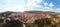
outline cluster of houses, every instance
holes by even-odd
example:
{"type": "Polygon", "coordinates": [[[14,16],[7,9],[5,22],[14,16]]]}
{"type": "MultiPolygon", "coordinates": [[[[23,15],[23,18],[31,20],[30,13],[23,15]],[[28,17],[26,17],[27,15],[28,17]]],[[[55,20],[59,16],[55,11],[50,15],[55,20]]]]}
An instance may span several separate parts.
{"type": "MultiPolygon", "coordinates": [[[[3,19],[3,23],[6,23],[6,20],[10,21],[13,20],[18,20],[24,23],[32,23],[36,20],[45,19],[45,18],[49,18],[53,17],[49,14],[41,13],[18,13],[14,12],[9,14],[8,15],[4,14],[1,16],[0,14],[0,19],[3,19]]],[[[58,15],[57,16],[60,20],[60,15],[58,15]]]]}
{"type": "MultiPolygon", "coordinates": [[[[19,20],[26,23],[33,23],[34,21],[39,19],[50,18],[50,15],[49,14],[37,13],[19,13],[21,14],[17,13],[13,13],[11,14],[6,17],[2,16],[1,18],[0,16],[0,19],[4,19],[4,24],[5,22],[5,20],[19,20]]],[[[4,13],[4,15],[5,15],[5,14],[4,13]]]]}

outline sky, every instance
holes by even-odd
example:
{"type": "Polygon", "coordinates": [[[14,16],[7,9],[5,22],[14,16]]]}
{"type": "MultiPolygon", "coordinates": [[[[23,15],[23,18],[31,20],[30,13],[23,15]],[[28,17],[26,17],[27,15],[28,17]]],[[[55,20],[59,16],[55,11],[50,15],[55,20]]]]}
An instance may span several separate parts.
{"type": "Polygon", "coordinates": [[[56,12],[60,12],[60,0],[0,0],[0,12],[11,11],[17,12],[21,12],[33,10],[42,11],[49,11],[56,12]]]}

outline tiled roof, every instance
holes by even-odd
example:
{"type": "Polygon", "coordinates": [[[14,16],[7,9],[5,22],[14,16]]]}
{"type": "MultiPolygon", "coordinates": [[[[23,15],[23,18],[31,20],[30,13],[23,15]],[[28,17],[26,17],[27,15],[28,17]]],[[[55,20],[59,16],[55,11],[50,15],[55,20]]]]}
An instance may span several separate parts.
{"type": "MultiPolygon", "coordinates": [[[[14,20],[14,17],[18,16],[16,17],[19,18],[20,21],[21,19],[25,22],[27,23],[31,23],[35,21],[36,20],[46,18],[44,15],[38,14],[32,13],[34,14],[29,13],[21,14],[14,14],[14,13],[10,15],[11,18],[12,16],[14,20]]],[[[16,18],[15,17],[15,19],[16,19],[16,18]]]]}

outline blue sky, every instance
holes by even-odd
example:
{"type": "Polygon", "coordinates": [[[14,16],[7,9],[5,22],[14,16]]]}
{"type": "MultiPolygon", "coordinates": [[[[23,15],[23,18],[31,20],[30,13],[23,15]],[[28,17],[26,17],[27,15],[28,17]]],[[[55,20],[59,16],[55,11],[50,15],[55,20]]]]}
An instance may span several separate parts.
{"type": "Polygon", "coordinates": [[[58,8],[60,8],[60,0],[44,0],[44,2],[52,3],[51,2],[56,6],[53,7],[58,8]]]}
{"type": "Polygon", "coordinates": [[[60,12],[60,0],[0,0],[0,12],[9,11],[18,11],[22,12],[32,10],[45,11],[51,11],[56,12],[60,12]]]}

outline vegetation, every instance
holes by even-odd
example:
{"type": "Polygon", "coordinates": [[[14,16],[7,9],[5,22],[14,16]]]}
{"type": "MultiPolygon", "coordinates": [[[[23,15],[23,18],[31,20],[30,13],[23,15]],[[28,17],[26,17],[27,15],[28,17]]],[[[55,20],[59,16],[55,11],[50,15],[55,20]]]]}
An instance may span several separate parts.
{"type": "Polygon", "coordinates": [[[44,27],[44,23],[43,20],[36,20],[35,23],[36,25],[37,23],[38,27],[44,27]]]}
{"type": "MultiPolygon", "coordinates": [[[[34,23],[25,23],[26,27],[44,27],[45,21],[47,25],[51,25],[52,27],[56,27],[56,23],[58,23],[59,22],[57,17],[57,15],[51,15],[51,18],[41,19],[35,21],[34,23]]],[[[11,20],[11,21],[7,21],[6,24],[4,24],[4,27],[22,27],[23,23],[18,20],[11,20]]],[[[0,14],[0,17],[2,16],[3,17],[4,16],[6,19],[9,15],[11,15],[13,12],[5,12],[5,13],[0,14]]],[[[33,14],[31,14],[31,16],[28,15],[28,16],[26,16],[26,19],[28,18],[29,19],[29,17],[32,18],[32,15],[34,16],[33,14]],[[28,17],[28,16],[30,16],[28,17]]],[[[24,16],[22,21],[25,21],[26,22],[27,20],[24,19],[24,16]]],[[[0,23],[2,23],[3,21],[2,19],[0,19],[0,23]]],[[[36,13],[36,12],[29,12],[29,13],[36,13]]],[[[43,12],[39,12],[39,13],[43,13],[43,12]]],[[[40,15],[36,15],[40,17],[40,15]]],[[[14,19],[15,17],[13,17],[14,19]]],[[[38,13],[38,12],[37,12],[38,13]]],[[[48,13],[48,12],[47,12],[48,13]]],[[[21,15],[20,15],[21,16],[21,15]]],[[[23,16],[23,15],[22,15],[23,16]]],[[[34,18],[34,17],[33,17],[34,18]]]]}
{"type": "Polygon", "coordinates": [[[22,22],[21,22],[17,20],[18,21],[14,20],[13,21],[9,21],[11,22],[5,24],[5,27],[22,27],[22,22]]]}
{"type": "Polygon", "coordinates": [[[3,23],[3,19],[0,19],[0,23],[3,23]]]}
{"type": "Polygon", "coordinates": [[[51,18],[46,19],[48,20],[48,22],[52,23],[50,24],[52,27],[56,27],[56,25],[59,21],[58,20],[57,15],[51,15],[51,18]]]}
{"type": "Polygon", "coordinates": [[[32,23],[26,23],[26,27],[34,27],[34,24],[32,23]]]}

